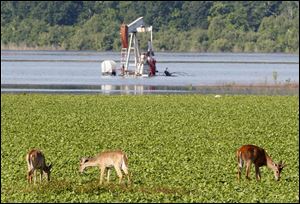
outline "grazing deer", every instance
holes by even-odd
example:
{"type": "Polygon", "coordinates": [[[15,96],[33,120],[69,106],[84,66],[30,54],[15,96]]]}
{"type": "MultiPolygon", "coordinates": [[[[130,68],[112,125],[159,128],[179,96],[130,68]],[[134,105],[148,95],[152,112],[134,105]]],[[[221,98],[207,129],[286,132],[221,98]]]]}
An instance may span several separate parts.
{"type": "Polygon", "coordinates": [[[130,180],[128,172],[128,159],[126,154],[120,150],[115,150],[117,151],[109,151],[103,152],[99,154],[95,157],[89,158],[81,158],[80,163],[80,168],[79,170],[82,174],[86,167],[93,166],[98,166],[100,169],[100,185],[102,184],[103,178],[106,171],[107,171],[107,182],[109,182],[110,171],[112,167],[114,167],[119,178],[119,184],[121,183],[122,179],[122,169],[126,175],[128,179],[128,183],[130,183],[130,180]]]}
{"type": "Polygon", "coordinates": [[[42,182],[42,177],[44,172],[45,173],[48,181],[50,181],[50,171],[52,167],[52,165],[51,163],[48,167],[45,162],[45,158],[42,152],[39,150],[32,149],[31,152],[30,150],[26,156],[26,159],[28,168],[27,179],[30,184],[32,181],[32,174],[34,174],[34,185],[36,182],[36,170],[40,170],[40,182],[42,182]]]}
{"type": "Polygon", "coordinates": [[[246,178],[249,179],[250,167],[252,162],[253,162],[255,166],[256,179],[260,181],[261,177],[259,167],[266,165],[266,166],[274,171],[275,180],[279,182],[280,176],[280,174],[282,170],[286,165],[281,161],[277,164],[273,162],[271,158],[266,152],[264,149],[253,145],[243,145],[238,149],[236,153],[238,164],[238,180],[239,180],[241,176],[241,172],[243,165],[244,162],[246,162],[246,178]]]}

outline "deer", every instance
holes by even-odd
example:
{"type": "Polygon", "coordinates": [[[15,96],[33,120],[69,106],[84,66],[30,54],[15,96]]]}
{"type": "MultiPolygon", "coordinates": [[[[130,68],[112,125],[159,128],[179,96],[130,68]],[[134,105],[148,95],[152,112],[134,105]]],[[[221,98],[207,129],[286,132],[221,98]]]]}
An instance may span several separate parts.
{"type": "Polygon", "coordinates": [[[283,169],[286,165],[281,160],[279,163],[275,163],[263,148],[253,145],[242,145],[236,152],[237,159],[238,163],[238,180],[240,180],[241,175],[241,171],[243,167],[244,161],[246,164],[246,177],[249,181],[250,180],[250,176],[249,178],[251,164],[254,163],[255,167],[256,180],[258,181],[261,180],[261,176],[259,168],[262,166],[266,166],[274,172],[275,180],[278,181],[280,180],[280,174],[283,169]]]}
{"type": "Polygon", "coordinates": [[[128,183],[130,183],[130,179],[128,169],[128,158],[126,154],[123,151],[119,150],[114,150],[110,151],[105,151],[101,153],[100,152],[97,156],[88,158],[84,157],[80,159],[80,167],[79,169],[80,173],[83,173],[85,168],[87,167],[98,166],[100,170],[100,179],[99,184],[101,185],[103,182],[103,178],[105,173],[107,172],[107,183],[109,183],[110,172],[112,168],[114,168],[119,178],[119,184],[121,184],[122,178],[123,177],[122,173],[122,169],[123,171],[127,177],[128,181],[128,183]]]}
{"type": "Polygon", "coordinates": [[[40,184],[42,181],[43,174],[45,174],[49,183],[50,179],[50,176],[52,165],[51,163],[49,166],[46,165],[45,158],[44,154],[39,150],[35,149],[32,149],[27,153],[26,158],[28,168],[27,177],[28,183],[32,183],[32,177],[34,173],[34,184],[36,184],[36,171],[39,170],[40,170],[40,184]]]}

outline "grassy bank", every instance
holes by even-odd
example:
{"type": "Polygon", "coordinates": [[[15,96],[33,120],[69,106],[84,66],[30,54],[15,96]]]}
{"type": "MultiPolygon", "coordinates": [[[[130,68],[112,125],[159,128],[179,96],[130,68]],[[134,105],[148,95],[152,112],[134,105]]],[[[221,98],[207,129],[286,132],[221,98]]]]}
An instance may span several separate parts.
{"type": "Polygon", "coordinates": [[[217,99],[212,95],[145,95],[139,96],[67,95],[19,94],[1,94],[1,202],[299,202],[299,96],[223,96],[217,99]],[[117,185],[117,178],[114,170],[111,176],[111,183],[98,187],[99,171],[96,167],[88,169],[85,174],[79,174],[79,159],[83,156],[92,156],[104,150],[122,148],[129,156],[129,168],[134,182],[131,186],[117,185]],[[239,183],[236,179],[236,165],[235,150],[243,144],[254,144],[264,147],[275,161],[284,160],[289,166],[283,170],[281,181],[275,182],[272,172],[264,166],[261,170],[262,181],[256,183],[253,166],[251,170],[251,182],[244,179],[239,183]],[[53,162],[52,181],[47,184],[31,186],[26,183],[26,165],[25,156],[28,150],[34,147],[39,148],[45,153],[47,162],[53,162]]]}

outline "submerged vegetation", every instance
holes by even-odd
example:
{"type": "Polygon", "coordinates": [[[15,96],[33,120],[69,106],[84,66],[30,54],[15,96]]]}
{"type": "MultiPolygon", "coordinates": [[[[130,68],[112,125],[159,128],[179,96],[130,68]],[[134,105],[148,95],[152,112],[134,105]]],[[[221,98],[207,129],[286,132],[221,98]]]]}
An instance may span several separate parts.
{"type": "Polygon", "coordinates": [[[1,94],[1,202],[277,202],[299,202],[299,96],[223,96],[216,98],[212,95],[146,95],[138,96],[122,95],[116,96],[94,95],[55,95],[33,94],[1,94]],[[99,170],[95,168],[87,169],[86,174],[79,174],[79,159],[83,156],[93,156],[104,150],[120,148],[127,153],[133,183],[129,186],[119,185],[116,173],[112,170],[111,183],[98,186],[99,170]],[[237,165],[235,150],[243,144],[254,144],[265,148],[275,161],[283,160],[289,165],[283,170],[281,181],[275,182],[273,173],[265,167],[261,168],[262,181],[256,183],[253,166],[251,174],[252,181],[246,181],[244,170],[241,183],[237,181],[237,165]],[[45,153],[47,163],[54,164],[50,182],[35,186],[27,184],[25,155],[30,148],[39,148],[45,153]]]}
{"type": "Polygon", "coordinates": [[[91,50],[106,51],[110,50],[119,51],[121,46],[119,36],[120,25],[124,22],[128,24],[140,16],[144,16],[144,20],[147,25],[153,25],[155,33],[153,45],[156,51],[184,51],[219,52],[274,52],[299,53],[299,1],[293,1],[191,1],[82,1],[1,1],[1,49],[7,49],[20,48],[82,50],[91,50]]]}

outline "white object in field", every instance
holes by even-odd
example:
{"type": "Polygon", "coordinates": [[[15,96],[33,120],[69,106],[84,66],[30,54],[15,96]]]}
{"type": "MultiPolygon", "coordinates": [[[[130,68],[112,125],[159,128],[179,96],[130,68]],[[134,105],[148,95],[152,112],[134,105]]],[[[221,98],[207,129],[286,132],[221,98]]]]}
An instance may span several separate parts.
{"type": "Polygon", "coordinates": [[[215,95],[215,98],[220,98],[222,96],[220,95],[215,95]]]}
{"type": "Polygon", "coordinates": [[[111,60],[104,60],[101,64],[101,68],[102,74],[110,74],[114,71],[116,71],[116,67],[117,63],[115,61],[111,60]]]}

